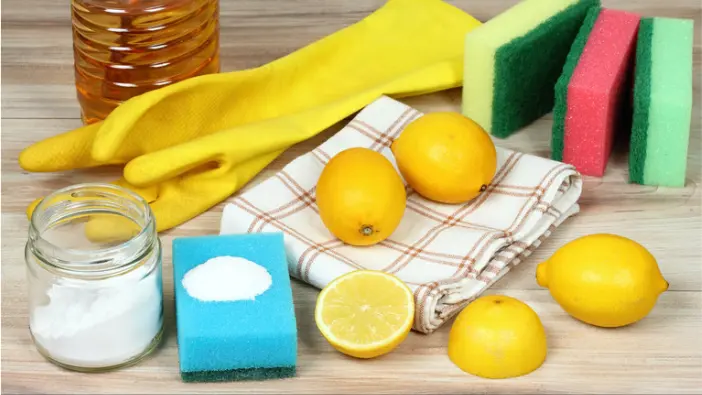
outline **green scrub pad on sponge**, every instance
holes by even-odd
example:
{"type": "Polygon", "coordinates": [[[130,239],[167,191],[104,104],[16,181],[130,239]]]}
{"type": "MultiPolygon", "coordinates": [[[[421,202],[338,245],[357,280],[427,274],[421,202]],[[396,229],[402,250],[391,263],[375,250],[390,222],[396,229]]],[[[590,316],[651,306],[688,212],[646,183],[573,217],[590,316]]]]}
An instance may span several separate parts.
{"type": "Polygon", "coordinates": [[[173,269],[176,309],[177,338],[181,377],[185,382],[208,381],[260,380],[295,376],[296,369],[297,347],[297,330],[283,235],[275,233],[261,233],[239,235],[184,237],[173,240],[173,269]]]}
{"type": "Polygon", "coordinates": [[[589,9],[600,4],[599,0],[524,0],[468,33],[465,40],[462,113],[479,124],[494,136],[504,138],[554,109],[554,88],[572,44],[589,9]]]}
{"type": "Polygon", "coordinates": [[[692,108],[693,20],[655,17],[642,19],[638,37],[634,84],[634,113],[629,156],[630,181],[639,184],[675,187],[682,187],[685,183],[687,158],[692,108]]]}
{"type": "Polygon", "coordinates": [[[630,83],[640,18],[639,14],[611,9],[592,7],[588,13],[578,35],[573,44],[562,73],[555,87],[555,105],[553,113],[552,148],[552,159],[573,165],[582,175],[603,177],[619,129],[623,128],[623,116],[632,116],[626,111],[631,89],[630,83]]]}

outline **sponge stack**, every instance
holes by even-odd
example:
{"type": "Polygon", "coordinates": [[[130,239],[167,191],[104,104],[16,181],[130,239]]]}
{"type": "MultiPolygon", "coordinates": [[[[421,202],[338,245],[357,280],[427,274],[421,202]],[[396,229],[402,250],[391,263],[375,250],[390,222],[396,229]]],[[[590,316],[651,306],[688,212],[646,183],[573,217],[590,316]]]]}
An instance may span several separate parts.
{"type": "Polygon", "coordinates": [[[692,108],[692,84],[693,20],[654,17],[643,19],[639,30],[637,49],[634,89],[634,114],[629,157],[630,181],[641,184],[674,187],[681,187],[685,185],[686,168],[692,108]]]}
{"type": "Polygon", "coordinates": [[[554,121],[552,135],[552,159],[574,165],[582,175],[603,176],[611,153],[616,131],[623,126],[623,118],[631,87],[627,86],[633,71],[635,48],[640,19],[638,14],[596,7],[589,11],[568,56],[563,72],[556,85],[555,95],[554,121]]]}
{"type": "Polygon", "coordinates": [[[296,370],[297,334],[292,295],[282,234],[261,234],[247,235],[207,236],[180,238],[173,241],[173,261],[175,292],[177,335],[181,376],[184,381],[217,381],[270,379],[294,376],[296,370]]]}
{"type": "Polygon", "coordinates": [[[524,0],[468,33],[465,42],[464,74],[462,108],[463,115],[471,118],[494,136],[504,138],[552,110],[554,102],[554,87],[561,72],[570,48],[589,9],[600,4],[598,0],[524,0]]]}

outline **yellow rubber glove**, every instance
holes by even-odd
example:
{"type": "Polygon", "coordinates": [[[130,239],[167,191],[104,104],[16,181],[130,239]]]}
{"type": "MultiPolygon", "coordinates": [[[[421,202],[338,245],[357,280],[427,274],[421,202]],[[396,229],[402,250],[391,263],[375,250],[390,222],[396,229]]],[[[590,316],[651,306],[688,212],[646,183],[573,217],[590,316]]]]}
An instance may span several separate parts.
{"type": "MultiPolygon", "coordinates": [[[[160,231],[174,227],[198,215],[232,195],[290,146],[313,136],[359,110],[382,95],[405,97],[458,87],[462,84],[463,44],[465,34],[480,25],[479,21],[458,8],[439,0],[389,0],[385,5],[361,21],[268,64],[253,69],[196,77],[140,95],[120,105],[104,121],[47,139],[28,147],[20,156],[20,166],[29,171],[56,171],[112,164],[126,164],[120,185],[133,189],[149,200],[160,231]]],[[[27,209],[30,216],[36,202],[27,209]]]]}

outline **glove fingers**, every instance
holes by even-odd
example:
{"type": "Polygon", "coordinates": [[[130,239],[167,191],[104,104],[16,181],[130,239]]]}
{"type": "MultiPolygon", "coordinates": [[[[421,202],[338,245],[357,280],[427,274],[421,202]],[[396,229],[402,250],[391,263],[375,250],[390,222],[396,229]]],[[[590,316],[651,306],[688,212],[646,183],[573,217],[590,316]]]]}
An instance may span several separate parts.
{"type": "MultiPolygon", "coordinates": [[[[137,187],[127,182],[123,177],[110,183],[123,187],[130,190],[138,194],[143,198],[149,203],[155,201],[158,195],[158,186],[141,187],[137,187]]],[[[45,198],[41,197],[36,199],[28,206],[26,210],[26,215],[30,221],[32,214],[38,204],[45,198]]]]}
{"type": "Polygon", "coordinates": [[[84,232],[87,238],[93,243],[108,244],[114,244],[126,242],[138,235],[142,228],[138,224],[123,216],[115,215],[100,215],[91,217],[85,224],[84,232]]]}
{"type": "MultiPolygon", "coordinates": [[[[229,173],[221,175],[210,169],[205,168],[190,173],[187,177],[177,178],[158,184],[143,188],[136,187],[123,179],[116,180],[113,183],[136,192],[149,203],[153,214],[156,220],[156,230],[160,232],[177,226],[201,214],[226,199],[247,183],[263,169],[281,154],[284,150],[274,152],[251,159],[231,169],[229,173]]],[[[85,233],[87,238],[93,242],[100,243],[113,243],[124,242],[134,237],[140,230],[138,226],[126,218],[112,215],[91,218],[85,225],[85,233]]],[[[27,208],[27,215],[29,220],[35,208],[44,198],[38,198],[27,208]]]]}
{"type": "Polygon", "coordinates": [[[92,167],[108,164],[117,164],[119,160],[113,160],[105,162],[100,162],[93,159],[90,154],[91,148],[97,131],[102,123],[95,123],[64,133],[46,139],[33,144],[23,150],[19,157],[19,163],[22,169],[34,172],[50,172],[92,167]]]}
{"type": "Polygon", "coordinates": [[[141,186],[155,184],[203,167],[216,168],[218,173],[225,173],[237,166],[254,158],[284,149],[300,140],[294,133],[285,134],[286,129],[273,124],[263,125],[259,124],[241,126],[235,130],[227,130],[200,138],[168,148],[140,156],[132,160],[125,166],[124,173],[125,178],[132,184],[141,186]]]}
{"type": "Polygon", "coordinates": [[[32,215],[36,207],[43,199],[43,197],[39,197],[41,198],[37,198],[27,207],[26,211],[27,219],[30,220],[31,220],[32,215]]]}
{"type": "Polygon", "coordinates": [[[240,83],[254,84],[263,77],[247,70],[223,74],[212,74],[190,78],[134,97],[121,104],[105,119],[104,124],[96,136],[91,155],[97,160],[106,161],[125,151],[132,158],[148,153],[164,149],[235,125],[252,121],[238,111],[238,117],[224,116],[226,112],[246,105],[247,97],[241,95],[238,87],[240,83]]]}
{"type": "MultiPolygon", "coordinates": [[[[98,243],[116,243],[125,242],[136,236],[141,230],[140,226],[131,220],[123,216],[115,215],[92,216],[85,226],[85,233],[87,238],[93,242],[98,243]]],[[[120,178],[112,183],[130,190],[141,196],[149,205],[157,199],[160,187],[156,185],[144,188],[135,187],[122,178],[120,178]]]]}
{"type": "Polygon", "coordinates": [[[194,174],[179,180],[169,181],[163,184],[157,200],[150,205],[157,219],[157,230],[162,231],[172,228],[192,219],[228,198],[245,185],[257,174],[281,154],[283,150],[274,152],[251,159],[234,167],[229,173],[219,177],[215,170],[206,170],[199,174],[194,174]]]}
{"type": "Polygon", "coordinates": [[[152,203],[157,199],[159,191],[158,185],[154,185],[145,187],[138,187],[134,185],[129,183],[125,178],[121,178],[113,182],[113,183],[117,185],[130,190],[136,193],[142,197],[147,203],[152,203]]]}

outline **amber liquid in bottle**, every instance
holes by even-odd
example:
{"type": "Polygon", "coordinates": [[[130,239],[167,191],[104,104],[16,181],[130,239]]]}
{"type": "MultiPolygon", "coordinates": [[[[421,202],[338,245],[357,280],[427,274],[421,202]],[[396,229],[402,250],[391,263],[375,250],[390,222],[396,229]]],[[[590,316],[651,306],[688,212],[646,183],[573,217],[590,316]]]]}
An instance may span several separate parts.
{"type": "Polygon", "coordinates": [[[102,120],[121,103],[137,95],[195,76],[219,72],[219,0],[72,0],[72,14],[76,89],[84,123],[91,123],[102,120]]]}

